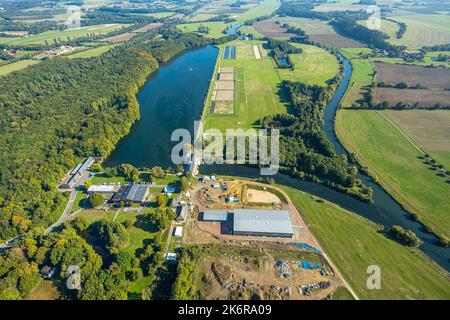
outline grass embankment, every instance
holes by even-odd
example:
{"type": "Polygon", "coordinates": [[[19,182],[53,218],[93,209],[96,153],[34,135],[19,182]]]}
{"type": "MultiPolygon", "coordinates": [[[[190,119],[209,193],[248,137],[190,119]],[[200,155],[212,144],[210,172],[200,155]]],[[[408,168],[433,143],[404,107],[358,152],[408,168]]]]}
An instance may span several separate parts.
{"type": "Polygon", "coordinates": [[[337,112],[336,123],[336,131],[340,140],[350,152],[356,153],[362,165],[367,166],[370,174],[376,178],[387,191],[411,212],[418,214],[421,221],[426,225],[430,227],[438,234],[450,235],[450,221],[447,216],[450,211],[450,202],[448,196],[448,185],[444,178],[440,177],[418,158],[421,154],[401,133],[382,116],[375,111],[359,110],[341,110],[337,112]]]}
{"type": "MultiPolygon", "coordinates": [[[[292,188],[284,187],[289,196],[301,213],[309,227],[316,237],[327,254],[334,263],[360,299],[447,299],[450,293],[450,280],[446,275],[418,250],[408,248],[383,236],[376,225],[365,219],[327,202],[319,201],[315,198],[292,188]],[[381,290],[368,290],[366,284],[368,276],[367,267],[371,265],[378,265],[381,270],[381,290]]],[[[338,293],[337,299],[347,295],[338,293]]]]}
{"type": "Polygon", "coordinates": [[[370,60],[366,59],[359,58],[357,54],[364,53],[368,53],[372,51],[367,48],[351,48],[349,49],[341,49],[342,54],[349,60],[352,66],[352,73],[349,86],[345,95],[341,103],[342,107],[350,107],[352,104],[365,99],[365,95],[368,91],[368,87],[372,84],[374,78],[375,70],[370,60]]]}

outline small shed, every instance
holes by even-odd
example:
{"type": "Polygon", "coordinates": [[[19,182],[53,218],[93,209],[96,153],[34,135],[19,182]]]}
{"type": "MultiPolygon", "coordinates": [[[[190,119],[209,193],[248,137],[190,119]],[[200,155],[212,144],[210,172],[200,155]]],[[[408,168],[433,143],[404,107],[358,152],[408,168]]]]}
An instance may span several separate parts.
{"type": "Polygon", "coordinates": [[[183,228],[178,226],[176,228],[175,226],[174,235],[174,236],[181,237],[182,235],[183,228]]]}

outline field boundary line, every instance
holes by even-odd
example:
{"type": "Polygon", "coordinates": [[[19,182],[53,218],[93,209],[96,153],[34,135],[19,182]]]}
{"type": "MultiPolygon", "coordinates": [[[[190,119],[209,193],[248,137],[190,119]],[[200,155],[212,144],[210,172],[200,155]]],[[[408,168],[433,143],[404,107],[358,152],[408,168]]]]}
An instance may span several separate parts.
{"type": "Polygon", "coordinates": [[[397,131],[410,143],[413,147],[421,153],[421,155],[425,155],[425,153],[417,144],[413,142],[411,138],[409,137],[385,115],[380,112],[377,109],[376,112],[379,115],[387,122],[397,131]]]}

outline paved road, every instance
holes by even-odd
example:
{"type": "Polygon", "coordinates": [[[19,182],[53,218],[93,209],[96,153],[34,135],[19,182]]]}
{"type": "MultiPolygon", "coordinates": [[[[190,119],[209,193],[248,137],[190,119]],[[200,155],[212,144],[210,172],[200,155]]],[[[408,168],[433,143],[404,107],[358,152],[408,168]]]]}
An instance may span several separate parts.
{"type": "Polygon", "coordinates": [[[56,222],[48,228],[45,231],[46,234],[50,233],[55,228],[65,223],[71,216],[70,214],[77,194],[77,190],[73,189],[71,192],[68,202],[65,209],[64,209],[63,213],[57,222],[56,222]]]}

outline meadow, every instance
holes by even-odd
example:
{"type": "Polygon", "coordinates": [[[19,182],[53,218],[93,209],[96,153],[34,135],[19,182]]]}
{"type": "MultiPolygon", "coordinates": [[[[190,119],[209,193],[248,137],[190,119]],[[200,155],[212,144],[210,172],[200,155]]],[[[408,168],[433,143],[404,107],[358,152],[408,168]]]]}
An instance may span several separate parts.
{"type": "Polygon", "coordinates": [[[338,62],[333,55],[322,49],[313,46],[294,44],[305,51],[300,54],[291,55],[295,65],[294,70],[277,68],[273,59],[263,52],[261,59],[255,59],[252,45],[262,45],[263,41],[235,41],[226,45],[236,45],[236,59],[232,60],[222,59],[225,45],[222,45],[213,79],[217,79],[217,66],[232,66],[236,68],[236,95],[233,114],[212,114],[210,109],[212,90],[215,81],[212,80],[205,107],[205,116],[204,121],[205,129],[216,128],[223,130],[230,128],[241,128],[246,129],[259,126],[257,121],[268,115],[287,112],[288,105],[283,94],[280,90],[280,85],[283,80],[299,81],[312,85],[316,84],[326,86],[326,81],[338,74],[338,62]]]}
{"type": "Polygon", "coordinates": [[[78,58],[89,58],[102,55],[104,53],[118,45],[116,44],[112,44],[110,45],[105,45],[92,48],[87,48],[82,50],[76,51],[73,53],[65,56],[71,59],[78,58]]]}
{"type": "Polygon", "coordinates": [[[15,62],[0,66],[0,76],[4,76],[12,72],[20,70],[32,65],[39,63],[41,61],[35,60],[20,60],[15,62]]]}
{"type": "MultiPolygon", "coordinates": [[[[379,227],[371,222],[353,213],[344,210],[333,204],[319,199],[292,188],[283,187],[295,205],[301,213],[310,229],[317,239],[324,250],[360,299],[446,299],[450,291],[450,283],[443,270],[436,266],[418,250],[408,248],[394,241],[387,238],[379,232],[379,227]],[[368,275],[366,271],[369,265],[378,265],[381,270],[381,290],[368,290],[366,283],[368,275]]],[[[342,293],[336,297],[349,298],[348,294],[342,293]]]]}
{"type": "Polygon", "coordinates": [[[417,214],[420,220],[438,234],[443,234],[449,237],[450,223],[448,219],[448,212],[450,212],[450,202],[448,196],[448,185],[443,177],[438,176],[436,171],[429,168],[420,158],[422,154],[390,123],[378,111],[358,110],[340,110],[337,114],[335,125],[336,132],[340,140],[349,151],[356,153],[361,164],[368,167],[369,173],[397,200],[409,211],[417,214]]]}
{"type": "Polygon", "coordinates": [[[375,70],[371,61],[367,59],[357,58],[359,53],[369,53],[371,50],[367,48],[353,48],[351,49],[340,49],[341,53],[349,60],[352,66],[352,73],[349,86],[345,95],[341,103],[342,107],[349,107],[353,104],[363,99],[368,90],[368,86],[372,84],[374,76],[375,70]]]}
{"type": "Polygon", "coordinates": [[[405,133],[423,150],[428,153],[439,162],[445,165],[445,167],[450,169],[450,131],[448,125],[450,122],[450,111],[446,110],[404,110],[400,111],[392,110],[386,110],[382,112],[390,119],[405,133]]]}
{"type": "Polygon", "coordinates": [[[62,31],[58,30],[52,30],[48,31],[38,34],[27,37],[7,38],[0,38],[0,44],[16,45],[45,44],[47,40],[49,44],[53,44],[55,39],[60,39],[63,41],[68,40],[68,38],[72,39],[86,36],[93,33],[97,34],[105,34],[121,28],[127,25],[115,24],[105,24],[99,25],[77,28],[78,29],[67,29],[62,31]]]}
{"type": "Polygon", "coordinates": [[[393,15],[391,18],[397,21],[403,22],[407,24],[407,29],[401,40],[393,37],[388,41],[397,45],[406,45],[409,50],[417,50],[424,46],[432,46],[438,44],[450,43],[450,16],[443,14],[412,14],[410,15],[401,15],[397,16],[393,15]]]}

